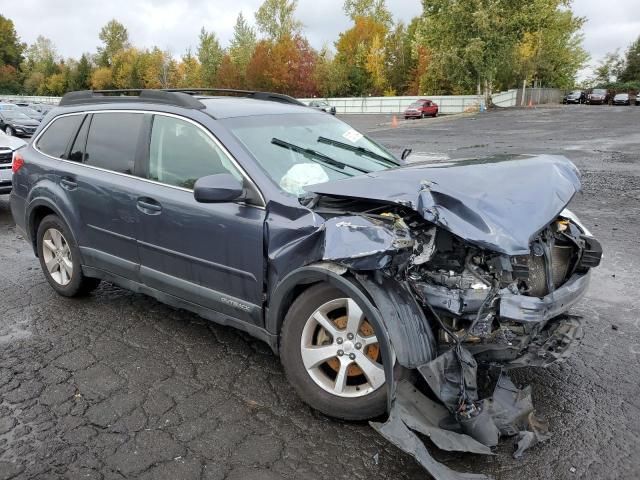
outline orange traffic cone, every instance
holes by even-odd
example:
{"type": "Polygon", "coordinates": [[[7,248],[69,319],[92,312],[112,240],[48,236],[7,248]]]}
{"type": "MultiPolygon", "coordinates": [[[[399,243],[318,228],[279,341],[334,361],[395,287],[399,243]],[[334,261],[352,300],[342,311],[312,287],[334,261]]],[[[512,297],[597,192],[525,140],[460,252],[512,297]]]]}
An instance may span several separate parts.
{"type": "Polygon", "coordinates": [[[392,119],[391,125],[393,129],[398,127],[398,120],[396,115],[394,115],[392,119]]]}
{"type": "Polygon", "coordinates": [[[531,97],[528,104],[528,108],[533,108],[533,103],[531,97]]]}

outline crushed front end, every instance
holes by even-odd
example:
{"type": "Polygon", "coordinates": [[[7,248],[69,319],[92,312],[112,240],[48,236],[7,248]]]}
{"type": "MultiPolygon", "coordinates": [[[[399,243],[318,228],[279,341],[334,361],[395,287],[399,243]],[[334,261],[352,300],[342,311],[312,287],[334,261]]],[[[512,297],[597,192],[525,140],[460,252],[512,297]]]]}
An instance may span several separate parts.
{"type": "Polygon", "coordinates": [[[566,315],[567,311],[583,297],[589,285],[591,268],[599,264],[602,253],[601,245],[581,227],[573,215],[569,212],[559,216],[539,233],[533,241],[529,255],[507,255],[472,245],[446,230],[431,226],[425,226],[418,220],[409,223],[416,239],[415,253],[407,263],[405,275],[412,290],[425,308],[432,309],[442,323],[438,330],[438,346],[441,353],[453,347],[459,342],[481,363],[498,364],[508,367],[531,365],[545,365],[567,355],[573,339],[579,338],[581,330],[575,319],[566,315]]]}
{"type": "Polygon", "coordinates": [[[500,160],[441,169],[402,169],[316,188],[308,206],[324,219],[323,261],[336,264],[354,276],[377,305],[398,364],[415,372],[412,381],[394,379],[389,386],[389,417],[386,423],[371,425],[387,439],[417,459],[436,479],[487,478],[483,475],[456,473],[433,459],[415,432],[422,433],[441,449],[491,455],[500,437],[518,435],[516,456],[549,436],[545,423],[534,416],[530,387],[519,389],[507,375],[509,369],[525,366],[545,367],[568,356],[582,334],[580,319],[567,313],[587,292],[591,269],[600,263],[603,248],[566,206],[580,187],[577,170],[569,161],[556,156],[507,162],[500,160]],[[481,173],[491,179],[486,186],[479,185],[477,179],[481,173]],[[401,193],[417,183],[417,191],[414,197],[401,193]],[[430,179],[416,182],[416,172],[430,179]],[[352,186],[351,195],[339,194],[352,186]],[[487,395],[482,398],[481,382],[487,395]],[[386,189],[396,193],[378,193],[386,189]]]}

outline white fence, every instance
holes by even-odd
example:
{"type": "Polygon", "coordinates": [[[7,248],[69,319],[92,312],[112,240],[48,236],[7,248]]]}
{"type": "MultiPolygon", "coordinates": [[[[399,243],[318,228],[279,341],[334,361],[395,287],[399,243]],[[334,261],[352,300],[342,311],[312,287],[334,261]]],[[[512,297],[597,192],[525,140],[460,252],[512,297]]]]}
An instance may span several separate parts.
{"type": "MultiPolygon", "coordinates": [[[[434,101],[439,107],[440,113],[445,114],[462,113],[466,111],[479,108],[484,102],[483,97],[478,95],[436,96],[425,95],[420,96],[375,97],[343,98],[331,98],[323,99],[335,106],[338,114],[378,114],[382,113],[393,114],[401,114],[412,103],[419,99],[428,99],[434,101]]],[[[492,98],[495,105],[502,107],[511,107],[516,105],[517,89],[494,94],[492,98]]],[[[299,99],[306,104],[315,99],[299,99]]]]}
{"type": "MultiPolygon", "coordinates": [[[[476,95],[442,96],[426,96],[367,97],[326,98],[331,105],[336,107],[337,113],[342,114],[401,114],[412,103],[419,99],[430,99],[438,105],[441,114],[454,114],[480,108],[484,97],[476,95]]],[[[40,96],[0,95],[0,100],[8,100],[57,104],[61,97],[40,96]]],[[[516,89],[494,94],[492,98],[495,105],[502,107],[511,107],[516,105],[518,91],[516,89]]],[[[301,99],[303,103],[309,103],[312,99],[301,99]]]]}
{"type": "Polygon", "coordinates": [[[492,95],[492,100],[493,104],[499,107],[512,107],[517,105],[518,91],[517,89],[513,89],[505,92],[502,92],[492,95]]]}

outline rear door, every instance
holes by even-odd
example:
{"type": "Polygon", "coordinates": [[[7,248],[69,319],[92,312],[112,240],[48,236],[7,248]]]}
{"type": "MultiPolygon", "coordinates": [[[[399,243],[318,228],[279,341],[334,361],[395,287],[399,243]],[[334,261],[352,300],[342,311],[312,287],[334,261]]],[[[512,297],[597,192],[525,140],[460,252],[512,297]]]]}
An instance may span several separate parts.
{"type": "Polygon", "coordinates": [[[230,155],[207,129],[193,121],[175,116],[156,114],[153,120],[146,177],[152,181],[141,186],[136,201],[140,220],[139,247],[142,281],[149,286],[222,314],[223,320],[225,315],[259,325],[262,320],[261,314],[264,264],[263,241],[264,207],[237,202],[206,204],[196,202],[193,195],[193,186],[198,177],[229,172],[241,181],[246,178],[230,155]]]}
{"type": "Polygon", "coordinates": [[[139,281],[139,263],[137,247],[138,213],[135,207],[139,189],[144,180],[135,176],[136,161],[146,155],[146,141],[151,115],[140,112],[119,112],[109,111],[87,115],[68,152],[60,182],[62,187],[67,190],[77,207],[83,224],[82,234],[78,240],[83,259],[86,264],[124,278],[139,281]]]}

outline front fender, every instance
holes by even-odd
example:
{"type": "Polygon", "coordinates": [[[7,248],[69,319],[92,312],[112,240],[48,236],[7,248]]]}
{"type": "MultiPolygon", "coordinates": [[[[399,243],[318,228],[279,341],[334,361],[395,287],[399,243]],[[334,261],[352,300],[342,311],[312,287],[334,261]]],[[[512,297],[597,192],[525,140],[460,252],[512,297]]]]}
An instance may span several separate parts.
{"type": "Polygon", "coordinates": [[[406,286],[390,278],[374,279],[372,274],[359,274],[352,276],[345,267],[332,263],[322,262],[298,269],[286,276],[273,293],[266,317],[266,328],[270,333],[278,335],[284,318],[298,288],[321,282],[327,282],[358,302],[367,318],[376,331],[382,352],[389,393],[390,401],[395,396],[392,358],[396,357],[397,363],[406,368],[415,368],[432,360],[437,356],[435,337],[429,323],[417,302],[406,286]]]}

